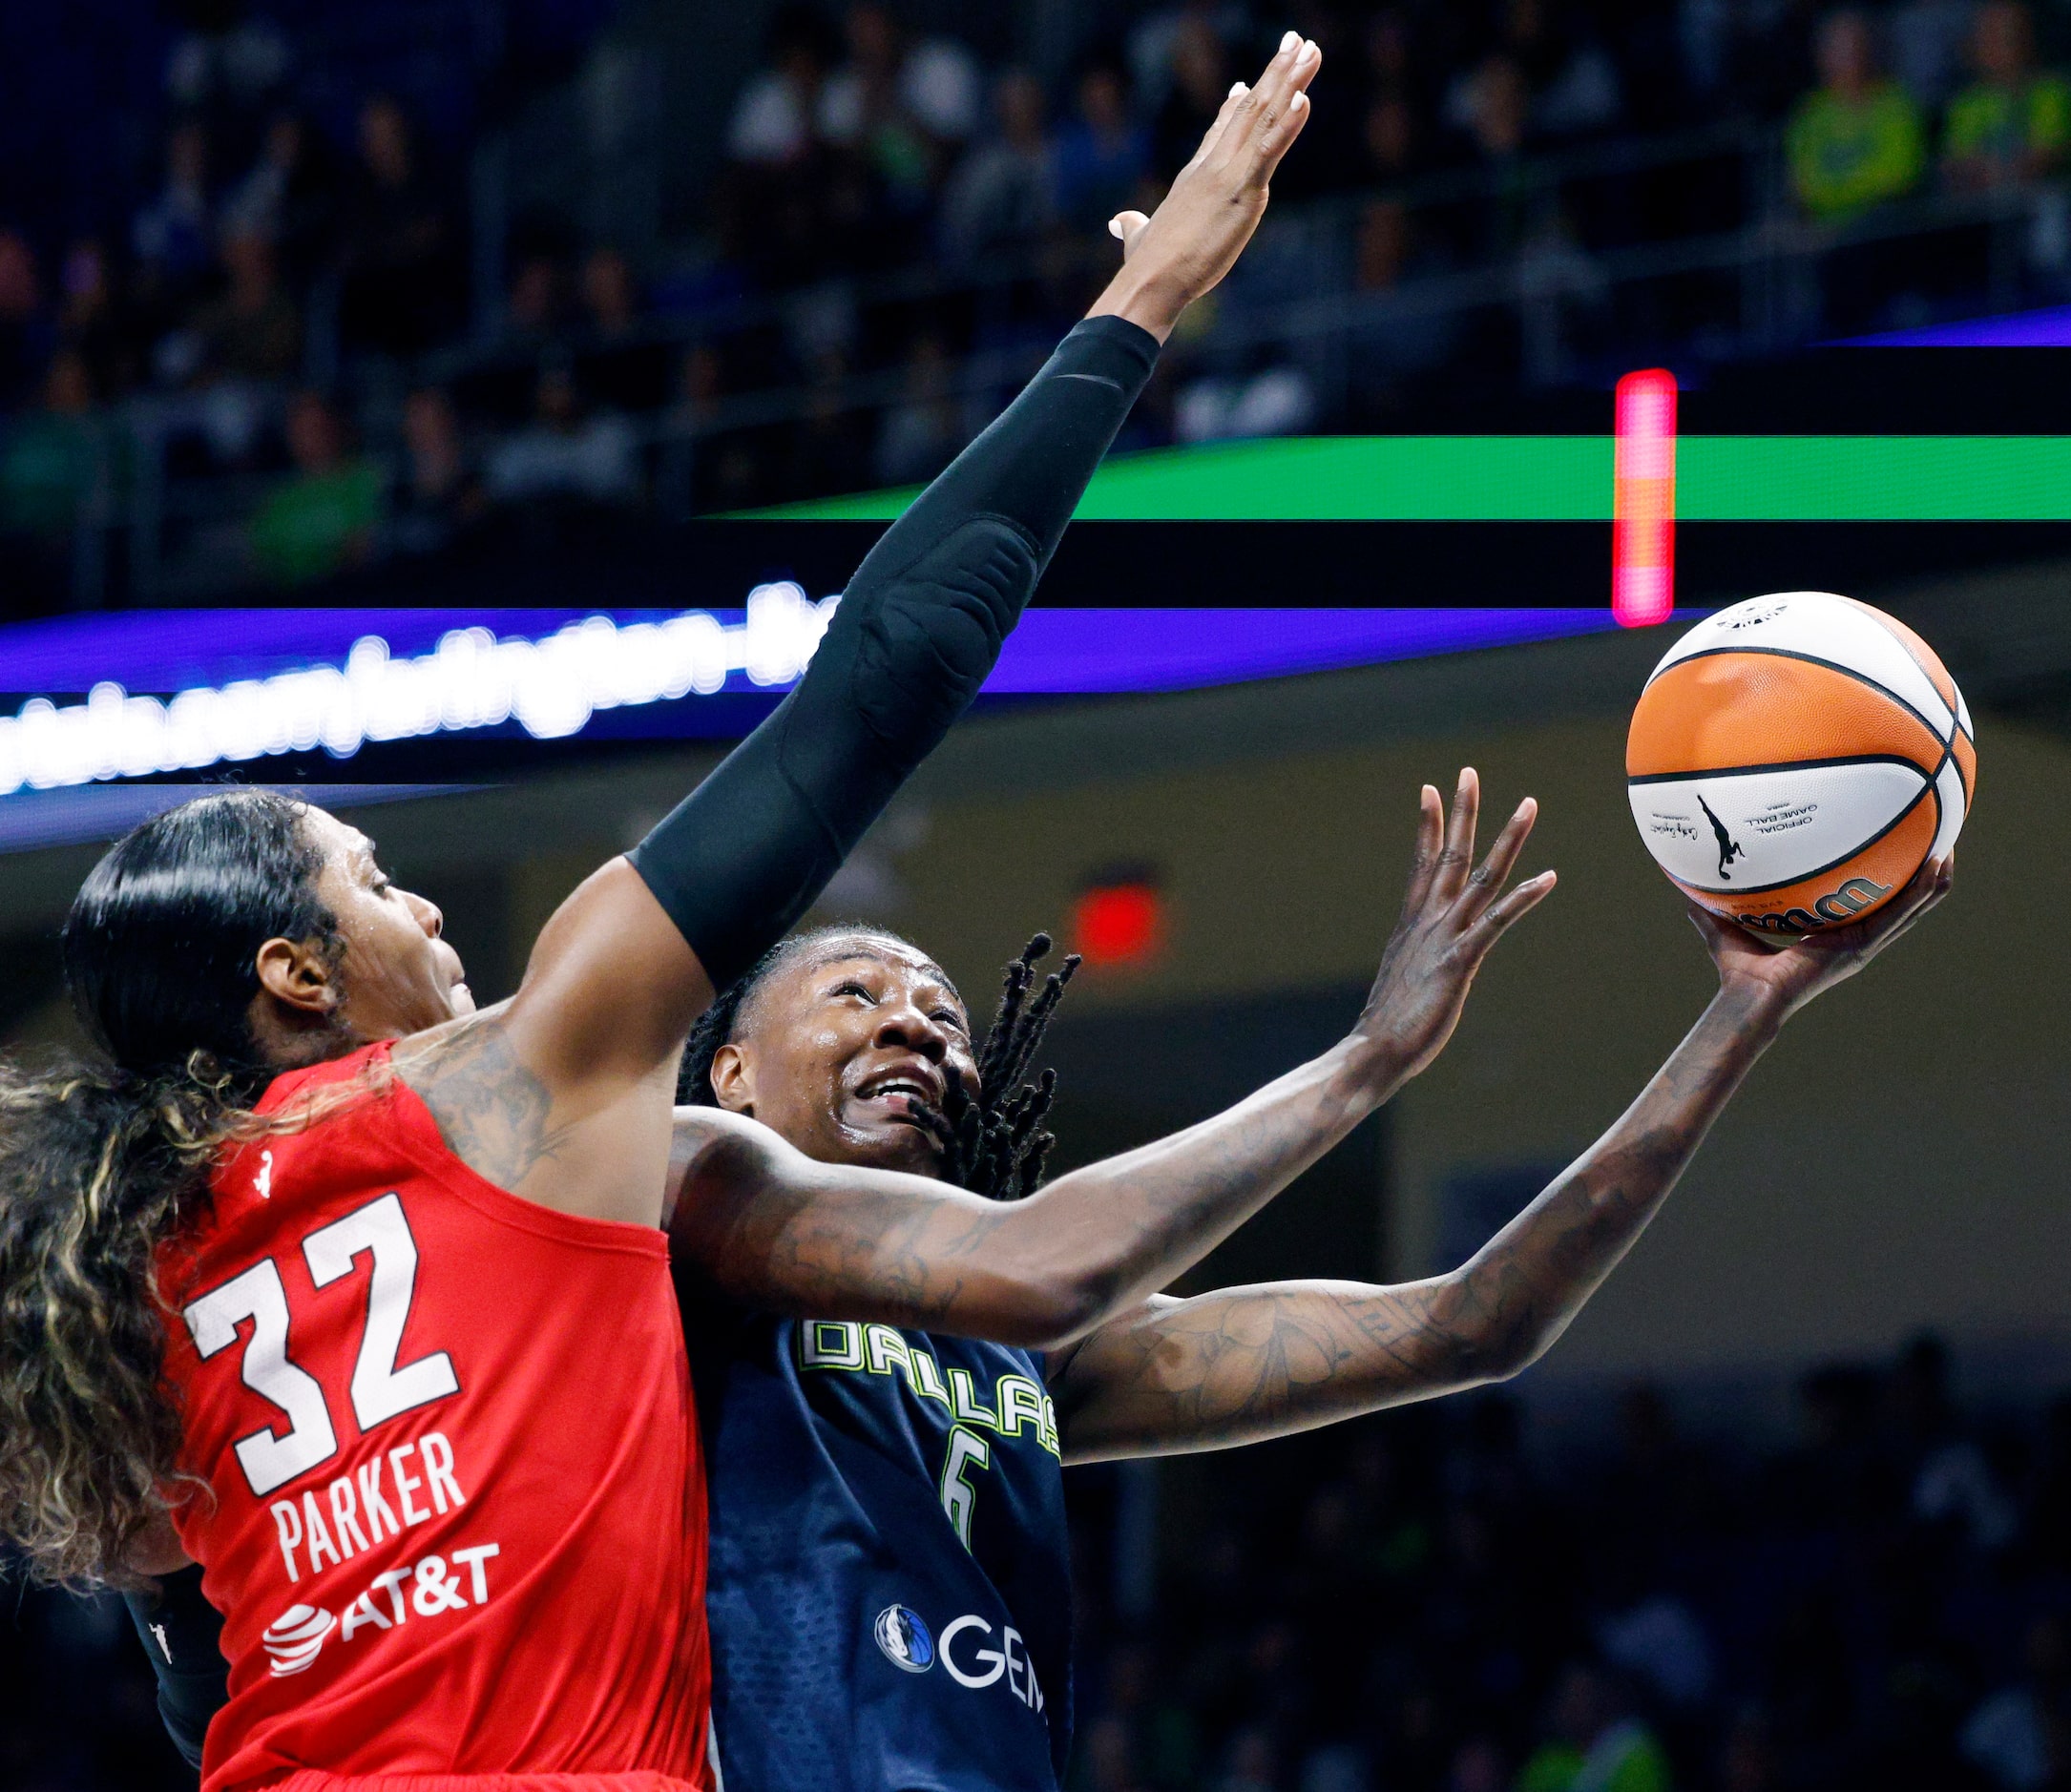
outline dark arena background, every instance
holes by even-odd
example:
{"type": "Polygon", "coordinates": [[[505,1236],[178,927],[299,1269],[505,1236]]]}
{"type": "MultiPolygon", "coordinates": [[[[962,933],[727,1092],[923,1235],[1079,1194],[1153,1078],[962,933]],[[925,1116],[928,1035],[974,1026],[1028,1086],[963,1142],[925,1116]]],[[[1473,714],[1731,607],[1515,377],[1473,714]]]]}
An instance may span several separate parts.
{"type": "MultiPolygon", "coordinates": [[[[1952,902],[1893,961],[1793,1026],[1726,1116],[1657,1224],[1549,1356],[1512,1384],[1262,1447],[1068,1472],[1076,1542],[1077,1792],[2054,1792],[2071,1787],[2071,946],[2058,904],[2071,863],[2071,16],[2062,0],[1286,0],[768,3],[763,0],[75,0],[0,13],[0,1030],[12,1051],[74,1043],[54,930],[104,843],[155,810],[225,778],[296,786],[374,834],[398,880],[443,904],[481,1000],[509,993],[541,921],[588,868],[630,844],[797,678],[840,586],[889,518],[1006,403],[1108,277],[1111,212],[1155,201],[1229,88],[1293,25],[1325,48],[1311,122],[1238,270],[1178,331],[983,699],[854,855],[817,913],[882,921],[933,949],[977,1006],[1038,926],[1087,956],[1051,1038],[1061,1162],[1083,1163],[1209,1114],[1336,1038],[1355,1013],[1399,900],[1419,784],[1476,765],[1494,808],[1541,800],[1526,868],[1558,867],[1560,888],[1492,958],[1446,1055],[1182,1285],[1313,1276],[1406,1281],[1457,1265],[1616,1116],[1700,1010],[1712,974],[1628,813],[1621,756],[1633,701],[1681,625],[1759,592],[1833,589],[1889,608],[1935,644],[1977,717],[1982,785],[1952,902]]],[[[195,1783],[158,1729],[151,1673],[117,1599],[35,1590],[10,1571],[0,1637],[0,1792],[145,1792],[195,1783]]]]}

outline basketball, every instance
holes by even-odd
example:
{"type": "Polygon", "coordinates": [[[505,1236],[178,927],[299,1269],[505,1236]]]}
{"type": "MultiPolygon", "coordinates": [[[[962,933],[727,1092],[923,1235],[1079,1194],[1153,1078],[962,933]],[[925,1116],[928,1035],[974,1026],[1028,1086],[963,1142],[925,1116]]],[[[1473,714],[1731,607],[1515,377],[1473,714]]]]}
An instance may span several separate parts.
{"type": "Polygon", "coordinates": [[[1641,696],[1628,734],[1626,763],[1632,816],[1649,851],[1672,882],[1713,913],[1764,934],[1797,936],[1869,916],[1899,891],[1928,859],[1954,846],[1975,788],[1976,753],[1970,714],[1956,684],[1934,651],[1910,628],[1866,604],[1828,593],[1789,593],[1754,598],[1716,613],[1686,634],[1657,665],[1641,696]]]}

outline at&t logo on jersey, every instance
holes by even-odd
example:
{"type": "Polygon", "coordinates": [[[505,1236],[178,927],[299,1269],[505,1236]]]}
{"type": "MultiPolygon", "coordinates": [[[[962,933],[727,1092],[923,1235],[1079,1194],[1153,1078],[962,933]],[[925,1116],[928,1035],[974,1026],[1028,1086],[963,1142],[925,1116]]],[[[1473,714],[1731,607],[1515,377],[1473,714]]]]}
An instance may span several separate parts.
{"type": "Polygon", "coordinates": [[[278,1677],[303,1673],[313,1664],[337,1621],[333,1614],[322,1608],[300,1603],[291,1606],[262,1632],[261,1644],[271,1661],[271,1673],[278,1677]]]}
{"type": "MultiPolygon", "coordinates": [[[[304,1603],[294,1604],[262,1632],[261,1642],[277,1677],[303,1672],[312,1665],[335,1628],[341,1644],[350,1643],[359,1630],[390,1631],[419,1618],[431,1618],[486,1603],[492,1595],[485,1565],[501,1552],[494,1543],[451,1551],[450,1559],[435,1553],[377,1576],[345,1607],[342,1623],[330,1611],[304,1603]]],[[[920,1642],[931,1650],[925,1627],[920,1625],[920,1642]]]]}
{"type": "Polygon", "coordinates": [[[878,1615],[874,1624],[874,1636],[880,1649],[894,1665],[909,1673],[925,1673],[935,1660],[935,1647],[928,1626],[919,1615],[909,1608],[896,1604],[888,1607],[878,1615]]]}

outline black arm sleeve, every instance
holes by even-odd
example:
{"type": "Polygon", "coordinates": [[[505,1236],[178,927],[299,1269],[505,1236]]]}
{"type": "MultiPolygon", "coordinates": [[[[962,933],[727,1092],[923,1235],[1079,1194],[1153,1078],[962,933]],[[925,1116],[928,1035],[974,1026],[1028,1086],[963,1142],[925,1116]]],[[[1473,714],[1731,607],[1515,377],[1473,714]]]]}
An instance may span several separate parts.
{"type": "Polygon", "coordinates": [[[202,1594],[200,1567],[190,1567],[160,1577],[158,1594],[126,1594],[125,1603],[158,1681],[157,1705],[161,1719],[177,1749],[191,1766],[199,1768],[208,1721],[227,1701],[227,1667],[220,1651],[221,1617],[202,1594]]]}
{"type": "Polygon", "coordinates": [[[898,788],[976,696],[1049,560],[1085,487],[1153,368],[1156,340],[1134,323],[1107,315],[1079,323],[1019,397],[922,493],[873,547],[849,584],[804,678],[775,712],[632,852],[632,862],[688,941],[716,988],[724,988],[796,923],[898,788]]]}

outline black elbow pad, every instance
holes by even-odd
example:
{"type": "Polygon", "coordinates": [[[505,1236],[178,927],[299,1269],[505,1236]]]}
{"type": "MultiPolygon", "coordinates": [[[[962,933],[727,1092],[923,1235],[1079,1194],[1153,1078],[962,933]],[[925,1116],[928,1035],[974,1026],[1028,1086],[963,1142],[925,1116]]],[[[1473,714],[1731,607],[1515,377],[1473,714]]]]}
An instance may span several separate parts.
{"type": "Polygon", "coordinates": [[[854,646],[854,665],[847,694],[877,738],[913,763],[933,747],[977,696],[1038,576],[1037,547],[1026,531],[1005,517],[973,517],[923,555],[910,569],[886,581],[879,602],[875,592],[854,593],[869,609],[854,646]]]}

